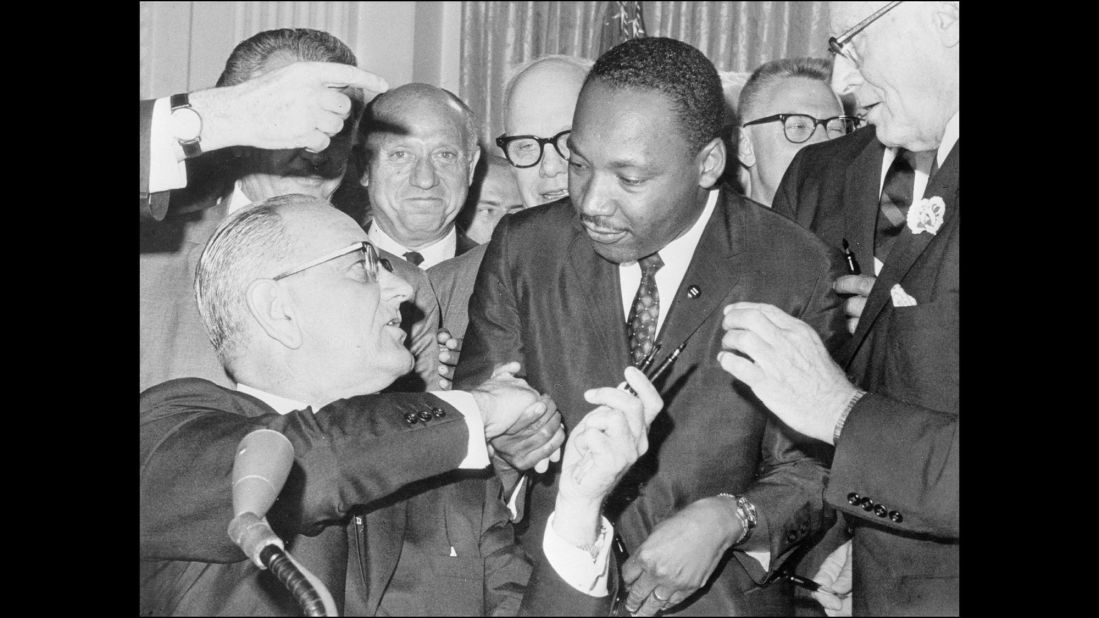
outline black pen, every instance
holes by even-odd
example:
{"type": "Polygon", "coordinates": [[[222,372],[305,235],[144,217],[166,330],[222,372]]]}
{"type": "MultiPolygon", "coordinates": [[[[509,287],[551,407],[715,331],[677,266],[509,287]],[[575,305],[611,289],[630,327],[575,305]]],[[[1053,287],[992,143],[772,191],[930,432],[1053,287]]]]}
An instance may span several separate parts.
{"type": "MultiPolygon", "coordinates": [[[[688,342],[684,341],[681,345],[676,348],[672,353],[652,374],[644,373],[651,384],[662,377],[670,370],[671,366],[678,357],[688,342]]],[[[625,380],[617,387],[626,391],[633,395],[637,395],[636,391],[625,380]]],[[[645,360],[639,370],[650,365],[654,355],[650,354],[645,360]]]]}
{"type": "Polygon", "coordinates": [[[861,271],[860,267],[853,252],[851,251],[847,240],[844,238],[842,242],[843,253],[846,260],[849,274],[856,275],[860,275],[861,271]]]}
{"type": "Polygon", "coordinates": [[[797,586],[814,592],[820,590],[828,593],[841,599],[845,598],[848,594],[839,594],[824,586],[810,579],[790,573],[783,573],[782,576],[790,581],[797,586]]]}

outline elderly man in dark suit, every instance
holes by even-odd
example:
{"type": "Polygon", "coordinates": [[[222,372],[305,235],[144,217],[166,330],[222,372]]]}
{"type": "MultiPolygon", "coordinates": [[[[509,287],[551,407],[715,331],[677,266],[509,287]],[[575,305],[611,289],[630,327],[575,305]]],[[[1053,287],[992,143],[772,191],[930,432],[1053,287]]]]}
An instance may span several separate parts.
{"type": "Polygon", "coordinates": [[[790,214],[836,248],[847,242],[866,274],[837,279],[835,290],[852,295],[845,303],[853,338],[833,363],[809,328],[774,307],[741,305],[727,308],[725,344],[738,354],[723,354],[722,364],[793,429],[836,447],[826,500],[842,513],[853,539],[827,558],[816,579],[838,593],[853,592],[842,600],[823,591],[814,594],[829,611],[870,615],[959,613],[958,451],[959,447],[959,272],[960,210],[959,187],[959,15],[957,2],[891,3],[834,3],[831,10],[835,64],[832,84],[837,92],[854,94],[859,110],[874,127],[802,151],[794,160],[776,196],[775,209],[790,214]]]}
{"type": "MultiPolygon", "coordinates": [[[[569,139],[569,199],[509,215],[499,224],[489,244],[469,307],[470,322],[455,380],[459,388],[485,379],[497,363],[520,359],[528,382],[555,398],[568,426],[578,422],[585,389],[613,378],[621,365],[651,357],[659,364],[684,342],[682,353],[663,382],[667,413],[652,426],[652,450],[633,467],[607,504],[608,514],[616,519],[628,559],[622,566],[623,583],[630,586],[624,609],[646,616],[665,608],[686,614],[792,614],[792,594],[785,582],[764,586],[800,541],[828,522],[822,521],[824,465],[803,451],[747,390],[735,384],[718,364],[723,305],[742,299],[774,303],[814,324],[824,339],[839,344],[846,338],[838,298],[830,288],[841,267],[820,241],[788,219],[715,184],[725,167],[726,153],[720,134],[725,101],[716,69],[696,48],[668,38],[644,38],[626,42],[605,53],[591,70],[580,94],[569,139]]],[[[553,468],[549,476],[531,483],[523,544],[537,543],[552,507],[552,496],[563,475],[553,468]]]]}
{"type": "MultiPolygon", "coordinates": [[[[597,406],[573,431],[562,462],[568,477],[557,495],[553,521],[531,561],[515,542],[498,487],[475,473],[489,464],[484,440],[502,436],[546,413],[556,417],[552,402],[513,376],[518,364],[500,365],[487,381],[466,393],[373,395],[410,368],[413,359],[404,346],[398,307],[411,290],[376,253],[358,224],[320,199],[288,194],[231,215],[214,234],[199,260],[194,291],[210,340],[238,387],[233,391],[199,379],[174,380],[144,392],[141,399],[141,602],[143,615],[294,615],[294,602],[268,571],[257,571],[225,533],[233,508],[230,474],[239,441],[256,428],[273,428],[289,438],[296,457],[289,477],[268,517],[297,559],[329,589],[340,614],[377,615],[514,614],[518,612],[605,613],[609,607],[610,524],[598,514],[601,502],[628,466],[647,448],[646,428],[663,405],[658,393],[638,370],[626,370],[626,379],[639,395],[608,387],[587,392],[586,401],[597,406]],[[459,466],[466,472],[445,474],[459,466]]],[[[542,457],[560,444],[548,440],[542,457]]]]}

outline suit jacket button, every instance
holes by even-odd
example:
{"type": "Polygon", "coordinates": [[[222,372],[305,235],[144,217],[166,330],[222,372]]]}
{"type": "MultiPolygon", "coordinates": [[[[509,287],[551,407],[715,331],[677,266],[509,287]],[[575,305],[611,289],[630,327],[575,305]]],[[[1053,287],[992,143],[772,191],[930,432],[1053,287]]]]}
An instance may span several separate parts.
{"type": "Polygon", "coordinates": [[[869,512],[874,510],[875,504],[869,497],[864,497],[861,502],[862,507],[865,511],[869,512]]]}
{"type": "Polygon", "coordinates": [[[798,535],[796,531],[792,530],[787,533],[786,538],[789,543],[793,543],[797,541],[798,535]]]}
{"type": "Polygon", "coordinates": [[[887,509],[883,505],[879,504],[874,507],[874,512],[877,516],[882,518],[886,517],[887,513],[887,509]]]}
{"type": "Polygon", "coordinates": [[[430,421],[433,417],[431,412],[425,410],[419,413],[419,419],[424,422],[430,421]]]}
{"type": "Polygon", "coordinates": [[[432,412],[435,418],[440,418],[445,416],[446,412],[443,408],[433,407],[432,412]]]}
{"type": "Polygon", "coordinates": [[[861,496],[857,493],[853,492],[848,494],[847,499],[850,505],[855,506],[859,505],[861,500],[861,496]]]}
{"type": "Polygon", "coordinates": [[[903,520],[903,516],[899,512],[895,511],[891,511],[888,515],[891,520],[895,523],[901,523],[903,520]]]}
{"type": "Polygon", "coordinates": [[[408,424],[413,425],[418,422],[418,418],[416,412],[409,412],[404,415],[404,419],[408,424]]]}

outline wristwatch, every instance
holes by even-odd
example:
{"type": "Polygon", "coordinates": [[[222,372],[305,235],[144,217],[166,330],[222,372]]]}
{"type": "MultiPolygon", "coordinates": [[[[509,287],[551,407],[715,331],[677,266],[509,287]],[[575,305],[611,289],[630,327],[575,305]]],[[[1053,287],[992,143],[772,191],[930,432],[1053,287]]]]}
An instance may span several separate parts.
{"type": "Polygon", "coordinates": [[[200,145],[202,126],[202,119],[198,112],[192,108],[189,102],[188,93],[174,94],[170,97],[172,134],[178,141],[186,158],[193,158],[203,153],[200,145]]]}

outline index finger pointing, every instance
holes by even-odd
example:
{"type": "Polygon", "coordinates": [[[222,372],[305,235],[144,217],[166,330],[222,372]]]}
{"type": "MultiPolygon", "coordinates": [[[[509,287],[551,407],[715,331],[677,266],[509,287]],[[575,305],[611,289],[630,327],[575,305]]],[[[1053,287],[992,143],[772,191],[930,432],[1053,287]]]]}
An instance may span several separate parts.
{"type": "Polygon", "coordinates": [[[376,74],[348,65],[336,63],[329,63],[319,69],[317,76],[327,87],[341,88],[347,86],[356,87],[378,93],[387,91],[389,87],[385,79],[376,74]]]}

